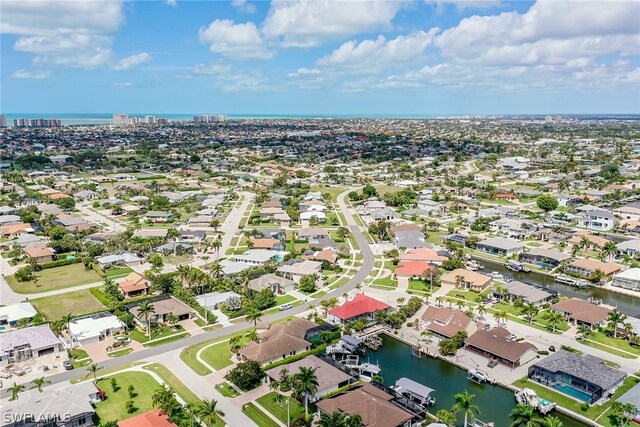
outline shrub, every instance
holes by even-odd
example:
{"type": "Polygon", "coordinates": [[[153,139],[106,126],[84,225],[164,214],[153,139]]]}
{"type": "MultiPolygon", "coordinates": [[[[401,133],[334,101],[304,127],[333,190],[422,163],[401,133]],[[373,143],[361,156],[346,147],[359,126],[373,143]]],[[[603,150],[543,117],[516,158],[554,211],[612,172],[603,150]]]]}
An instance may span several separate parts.
{"type": "Polygon", "coordinates": [[[42,269],[46,269],[63,266],[74,264],[82,262],[82,258],[77,258],[67,259],[62,259],[54,261],[44,263],[40,264],[42,268],[42,269]]]}

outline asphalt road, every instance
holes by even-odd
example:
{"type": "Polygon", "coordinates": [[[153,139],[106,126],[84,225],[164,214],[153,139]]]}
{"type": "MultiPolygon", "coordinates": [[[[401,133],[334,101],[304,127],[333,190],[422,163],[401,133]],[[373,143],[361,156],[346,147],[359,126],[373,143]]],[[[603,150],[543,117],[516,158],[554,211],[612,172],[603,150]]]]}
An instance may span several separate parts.
{"type": "MultiPolygon", "coordinates": [[[[103,368],[107,369],[140,361],[168,352],[203,342],[220,338],[242,331],[252,326],[252,322],[243,322],[224,328],[190,337],[155,347],[150,348],[106,361],[99,364],[103,368]]],[[[374,255],[370,248],[369,243],[363,235],[349,211],[347,205],[344,200],[350,189],[338,195],[338,204],[347,221],[348,226],[363,255],[363,264],[353,277],[341,287],[329,292],[324,296],[310,302],[315,306],[319,306],[321,301],[333,297],[340,297],[345,293],[353,289],[358,283],[362,283],[372,270],[374,262],[374,255]]],[[[85,368],[79,368],[45,378],[54,384],[85,376],[87,372],[85,368]]],[[[287,317],[299,314],[309,309],[307,303],[288,310],[264,316],[262,321],[272,322],[287,317]]]]}

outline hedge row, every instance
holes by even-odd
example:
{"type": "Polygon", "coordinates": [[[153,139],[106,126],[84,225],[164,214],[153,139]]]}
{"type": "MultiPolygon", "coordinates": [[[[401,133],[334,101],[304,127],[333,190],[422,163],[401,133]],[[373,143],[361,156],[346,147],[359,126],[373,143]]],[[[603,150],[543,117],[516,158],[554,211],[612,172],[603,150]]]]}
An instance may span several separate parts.
{"type": "Polygon", "coordinates": [[[74,258],[70,259],[62,259],[44,263],[40,264],[40,265],[42,269],[46,269],[64,266],[78,263],[82,262],[82,259],[78,258],[74,258]]]}

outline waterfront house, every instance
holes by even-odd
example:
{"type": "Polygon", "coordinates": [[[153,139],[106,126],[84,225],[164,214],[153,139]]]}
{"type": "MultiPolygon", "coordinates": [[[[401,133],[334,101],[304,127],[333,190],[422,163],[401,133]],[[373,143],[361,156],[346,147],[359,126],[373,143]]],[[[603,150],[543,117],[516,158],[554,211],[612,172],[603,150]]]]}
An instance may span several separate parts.
{"type": "Polygon", "coordinates": [[[463,331],[470,333],[474,329],[472,319],[468,317],[465,313],[457,309],[449,309],[444,307],[440,307],[432,305],[428,305],[422,316],[422,320],[426,330],[430,331],[435,335],[447,339],[451,338],[457,333],[463,331]]]}
{"type": "Polygon", "coordinates": [[[371,384],[365,384],[363,386],[331,398],[322,400],[316,404],[319,410],[324,413],[331,414],[337,412],[353,415],[360,415],[363,426],[372,427],[389,427],[410,426],[413,415],[393,403],[394,396],[385,392],[371,384]]]}
{"type": "Polygon", "coordinates": [[[50,354],[56,354],[63,350],[62,342],[51,330],[48,324],[44,324],[10,331],[2,334],[2,340],[0,340],[0,366],[13,363],[17,363],[50,354]]]}
{"type": "Polygon", "coordinates": [[[126,326],[118,317],[108,312],[103,312],[81,318],[74,319],[69,325],[70,331],[74,342],[82,346],[99,342],[103,340],[107,337],[124,330],[126,326]]]}
{"type": "Polygon", "coordinates": [[[416,249],[411,249],[404,253],[399,255],[400,261],[423,261],[432,264],[437,265],[441,265],[445,261],[449,259],[448,253],[444,250],[440,251],[436,251],[435,249],[427,248],[418,248],[416,249]]]}
{"type": "Polygon", "coordinates": [[[331,323],[343,325],[351,321],[355,321],[361,318],[364,318],[370,321],[374,319],[375,313],[379,311],[386,311],[392,308],[388,305],[364,294],[356,294],[352,299],[347,301],[340,306],[329,310],[328,314],[328,318],[331,323]]]}
{"type": "Polygon", "coordinates": [[[588,354],[582,355],[564,350],[559,350],[529,367],[528,376],[531,380],[547,386],[580,401],[592,404],[603,398],[610,396],[623,382],[628,374],[605,365],[603,360],[588,354]]]}
{"type": "Polygon", "coordinates": [[[612,285],[631,290],[640,291],[640,268],[631,268],[613,276],[612,285]]]}
{"type": "Polygon", "coordinates": [[[268,370],[265,372],[271,381],[281,381],[281,370],[286,368],[291,375],[298,372],[301,367],[314,369],[318,384],[316,392],[310,398],[310,402],[316,402],[323,396],[329,393],[347,385],[354,381],[354,378],[330,364],[314,355],[311,355],[304,358],[285,365],[268,370]]]}
{"type": "Polygon", "coordinates": [[[520,256],[520,261],[529,263],[549,268],[557,267],[559,265],[564,261],[571,259],[571,255],[553,249],[533,248],[528,252],[523,252],[520,256]]]}
{"type": "Polygon", "coordinates": [[[482,240],[476,244],[476,250],[494,255],[509,257],[520,253],[524,251],[524,244],[517,240],[509,238],[497,237],[482,240]]]}
{"type": "Polygon", "coordinates": [[[282,324],[270,326],[266,331],[260,334],[258,342],[253,341],[247,344],[248,345],[238,351],[239,358],[244,361],[248,360],[252,360],[261,364],[265,364],[292,356],[307,351],[311,349],[311,344],[306,338],[309,332],[319,326],[317,324],[306,319],[300,318],[295,319],[282,324]]]}
{"type": "Polygon", "coordinates": [[[477,292],[481,292],[487,288],[492,282],[492,277],[476,272],[471,271],[464,269],[456,269],[443,275],[440,279],[442,285],[452,286],[459,289],[471,290],[477,292]]]}
{"type": "Polygon", "coordinates": [[[610,310],[606,308],[596,305],[582,299],[573,297],[571,298],[561,300],[557,303],[553,304],[550,308],[563,314],[569,321],[579,325],[580,324],[584,324],[591,327],[596,326],[604,326],[609,315],[610,310]]]}
{"type": "Polygon", "coordinates": [[[252,290],[259,292],[265,289],[270,289],[277,295],[282,295],[295,289],[295,282],[284,277],[277,276],[277,275],[268,273],[260,276],[249,281],[248,286],[252,290]]]}
{"type": "Polygon", "coordinates": [[[598,260],[588,259],[577,259],[564,267],[564,271],[567,273],[577,275],[588,279],[594,271],[599,270],[603,273],[605,277],[609,277],[621,271],[623,266],[616,264],[603,262],[598,260]]]}
{"type": "Polygon", "coordinates": [[[618,250],[618,253],[622,255],[626,255],[632,258],[636,258],[640,257],[640,239],[632,239],[634,240],[629,240],[621,242],[615,245],[618,250]]]}
{"type": "Polygon", "coordinates": [[[534,228],[530,222],[518,219],[508,218],[501,218],[494,221],[489,224],[491,230],[496,233],[501,233],[507,235],[508,237],[521,239],[530,237],[534,232],[534,228]]]}
{"type": "Polygon", "coordinates": [[[555,294],[545,289],[517,281],[509,281],[500,286],[508,291],[508,299],[513,302],[514,300],[519,299],[526,303],[531,303],[539,305],[552,299],[555,295],[555,294]]]}
{"type": "Polygon", "coordinates": [[[640,208],[631,206],[623,206],[614,209],[612,211],[615,216],[623,220],[640,221],[640,208]]]}
{"type": "Polygon", "coordinates": [[[487,330],[478,330],[464,341],[466,349],[484,356],[499,363],[501,363],[513,369],[526,363],[537,357],[537,348],[532,344],[525,341],[518,341],[512,338],[513,334],[506,329],[501,327],[498,327],[487,330]]]}
{"type": "Polygon", "coordinates": [[[121,282],[118,285],[121,292],[125,298],[131,298],[143,295],[147,295],[152,284],[151,280],[145,276],[141,274],[136,272],[132,272],[121,282]]]}
{"type": "Polygon", "coordinates": [[[308,275],[319,274],[322,268],[322,262],[306,260],[291,260],[278,268],[277,270],[282,276],[292,280],[297,283],[300,282],[301,278],[308,275]]]}
{"type": "Polygon", "coordinates": [[[20,393],[19,399],[3,401],[1,426],[6,427],[44,426],[79,427],[89,427],[94,426],[95,409],[94,404],[101,400],[100,391],[92,381],[85,381],[78,384],[66,386],[62,388],[45,387],[42,392],[34,389],[20,393]],[[27,416],[31,418],[32,422],[24,422],[27,416]]]}
{"type": "Polygon", "coordinates": [[[615,219],[614,215],[610,212],[599,210],[593,210],[586,213],[582,216],[578,217],[578,226],[586,228],[593,230],[602,231],[606,231],[610,230],[614,228],[615,219]]]}

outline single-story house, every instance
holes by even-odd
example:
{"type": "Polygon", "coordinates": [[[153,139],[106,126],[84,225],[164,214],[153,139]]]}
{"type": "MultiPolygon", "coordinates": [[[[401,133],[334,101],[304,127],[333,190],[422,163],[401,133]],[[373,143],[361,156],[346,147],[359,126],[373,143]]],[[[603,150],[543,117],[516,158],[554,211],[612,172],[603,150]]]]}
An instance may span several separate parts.
{"type": "Polygon", "coordinates": [[[55,251],[47,246],[41,245],[35,245],[31,246],[28,246],[23,249],[25,254],[29,257],[34,259],[38,263],[50,262],[54,260],[55,251]]]}
{"type": "Polygon", "coordinates": [[[311,343],[305,339],[308,331],[319,326],[315,323],[303,318],[296,318],[283,324],[273,325],[267,330],[260,335],[258,342],[252,341],[245,347],[238,351],[239,357],[243,360],[252,360],[261,364],[265,364],[307,351],[311,348],[311,343]]]}
{"type": "Polygon", "coordinates": [[[518,254],[524,251],[524,244],[518,240],[500,237],[494,237],[481,241],[476,244],[476,250],[487,253],[507,257],[518,254]]]}
{"type": "Polygon", "coordinates": [[[608,366],[604,364],[602,359],[588,354],[582,355],[564,350],[559,350],[530,366],[528,370],[528,377],[532,380],[578,400],[592,404],[604,397],[610,396],[623,382],[627,375],[626,373],[608,366]]]}
{"type": "Polygon", "coordinates": [[[99,342],[112,335],[125,329],[124,323],[116,316],[112,315],[108,312],[104,312],[82,318],[74,319],[69,325],[70,330],[74,340],[78,345],[82,346],[99,342]]]}
{"type": "Polygon", "coordinates": [[[115,254],[107,255],[96,258],[96,262],[103,270],[113,266],[120,265],[133,266],[140,265],[144,262],[144,258],[136,254],[126,252],[121,254],[115,254]]]}
{"type": "Polygon", "coordinates": [[[332,248],[328,249],[324,249],[319,251],[312,251],[306,252],[300,257],[304,260],[309,260],[323,262],[327,262],[332,265],[336,263],[338,259],[338,252],[332,248]]]}
{"type": "Polygon", "coordinates": [[[7,324],[11,326],[15,326],[18,321],[24,319],[30,319],[34,317],[37,313],[36,309],[28,302],[19,302],[11,305],[0,307],[0,324],[7,324]]]}
{"type": "Polygon", "coordinates": [[[633,290],[640,291],[640,268],[631,268],[623,272],[617,274],[613,276],[612,285],[627,289],[633,290]]]}
{"type": "Polygon", "coordinates": [[[239,302],[240,298],[241,299],[240,295],[232,291],[226,292],[214,292],[206,293],[201,295],[197,295],[196,298],[199,304],[209,310],[217,309],[219,305],[227,303],[228,299],[237,298],[239,302]]]}
{"type": "Polygon", "coordinates": [[[513,334],[506,329],[501,327],[498,327],[487,330],[478,330],[465,340],[465,348],[482,355],[490,359],[508,366],[512,369],[528,362],[537,357],[537,347],[532,344],[525,341],[518,341],[510,338],[513,334]]]}
{"type": "Polygon", "coordinates": [[[302,240],[307,240],[310,244],[322,239],[328,238],[330,237],[329,233],[326,229],[314,227],[305,227],[297,230],[297,239],[302,240]]]}
{"type": "Polygon", "coordinates": [[[7,237],[15,237],[19,236],[23,234],[31,234],[35,233],[35,230],[30,223],[19,223],[17,224],[11,224],[0,226],[0,236],[7,237]]]}
{"type": "Polygon", "coordinates": [[[632,258],[636,258],[640,257],[640,240],[636,239],[619,242],[616,246],[620,254],[625,254],[632,258]]]}
{"type": "Polygon", "coordinates": [[[178,427],[177,425],[169,420],[169,416],[160,409],[154,409],[117,422],[117,427],[178,427]]]}
{"type": "Polygon", "coordinates": [[[165,223],[170,221],[172,217],[172,213],[165,211],[149,211],[143,215],[143,219],[146,221],[150,221],[156,223],[165,223]]]}
{"type": "Polygon", "coordinates": [[[276,271],[285,277],[290,279],[297,283],[299,282],[301,278],[307,275],[316,274],[320,273],[322,266],[322,262],[306,260],[295,262],[295,260],[291,260],[278,268],[276,271]]]}
{"type": "Polygon", "coordinates": [[[428,262],[417,260],[401,260],[396,267],[395,274],[397,278],[420,278],[438,276],[438,268],[434,265],[429,264],[428,262]]]}
{"type": "Polygon", "coordinates": [[[295,289],[295,282],[284,277],[281,277],[274,274],[264,274],[248,282],[248,287],[253,290],[259,292],[265,289],[270,289],[277,295],[285,294],[295,289]]]}
{"type": "Polygon", "coordinates": [[[564,271],[567,273],[571,273],[579,275],[579,276],[588,278],[594,271],[599,270],[604,273],[605,277],[609,277],[621,271],[623,266],[616,264],[603,262],[598,260],[588,259],[577,259],[564,267],[564,271]]]}
{"type": "Polygon", "coordinates": [[[573,298],[564,299],[550,306],[551,309],[557,311],[566,316],[569,321],[572,321],[577,324],[585,324],[592,327],[598,325],[604,325],[606,322],[610,312],[609,309],[596,305],[582,299],[573,297],[573,298]]]}
{"type": "Polygon", "coordinates": [[[151,280],[143,275],[136,272],[132,272],[121,282],[118,285],[121,291],[125,298],[131,298],[136,297],[142,295],[147,295],[152,284],[151,280]]]}
{"type": "MultiPolygon", "coordinates": [[[[188,319],[195,316],[195,310],[174,297],[163,297],[149,301],[153,308],[153,312],[149,317],[149,321],[152,323],[165,323],[168,315],[172,314],[178,317],[179,320],[188,319]]],[[[139,304],[131,305],[128,311],[133,315],[136,322],[142,326],[146,326],[146,320],[139,315],[139,304]]]]}
{"type": "Polygon", "coordinates": [[[471,332],[473,328],[473,324],[472,319],[468,317],[465,313],[460,310],[428,305],[422,316],[422,320],[424,325],[427,330],[442,338],[448,339],[452,337],[457,333],[461,331],[471,332]]]}
{"type": "Polygon", "coordinates": [[[181,242],[194,244],[203,242],[206,239],[207,235],[206,231],[200,230],[179,230],[180,235],[178,239],[181,242]]]}
{"type": "Polygon", "coordinates": [[[340,306],[329,310],[328,314],[328,318],[331,323],[338,324],[345,324],[351,321],[354,321],[360,318],[364,318],[370,320],[374,320],[374,314],[379,311],[388,311],[391,307],[385,303],[363,294],[356,294],[353,298],[347,301],[340,306]]]}
{"type": "Polygon", "coordinates": [[[425,248],[411,249],[404,253],[399,255],[400,261],[423,261],[432,264],[437,265],[441,265],[445,261],[449,259],[448,253],[445,251],[438,251],[434,249],[429,248],[425,248]]]}
{"type": "Polygon", "coordinates": [[[533,248],[528,252],[523,252],[520,256],[520,261],[543,266],[557,267],[564,261],[571,259],[571,255],[553,249],[533,248]]]}
{"type": "Polygon", "coordinates": [[[463,269],[456,269],[445,274],[440,278],[441,284],[446,285],[453,286],[457,288],[471,290],[477,292],[481,292],[489,286],[492,281],[491,277],[480,273],[463,269]]]}
{"type": "Polygon", "coordinates": [[[290,374],[295,374],[302,367],[314,369],[318,384],[317,390],[310,398],[310,402],[316,402],[324,395],[347,385],[354,381],[353,377],[347,374],[323,360],[314,355],[311,355],[297,361],[275,368],[265,371],[270,380],[280,381],[282,369],[287,369],[290,374]]]}
{"type": "Polygon", "coordinates": [[[500,285],[507,290],[509,300],[512,301],[519,299],[526,303],[533,303],[537,305],[541,304],[550,300],[555,296],[555,294],[545,289],[518,281],[510,281],[500,285]]]}
{"type": "Polygon", "coordinates": [[[253,238],[251,240],[254,249],[266,249],[270,250],[281,251],[285,249],[285,245],[283,241],[277,239],[269,238],[253,238]]]}
{"type": "Polygon", "coordinates": [[[231,257],[236,263],[243,263],[253,265],[262,266],[272,259],[276,259],[284,254],[283,252],[269,250],[255,249],[251,249],[241,254],[235,255],[231,257]]]}
{"type": "Polygon", "coordinates": [[[132,238],[146,239],[155,238],[165,238],[167,235],[168,229],[164,228],[143,228],[138,230],[133,233],[132,238]]]}
{"type": "Polygon", "coordinates": [[[63,349],[62,341],[52,332],[48,324],[35,326],[13,330],[2,334],[2,338],[0,341],[0,366],[32,359],[42,356],[61,352],[63,349]]]}

